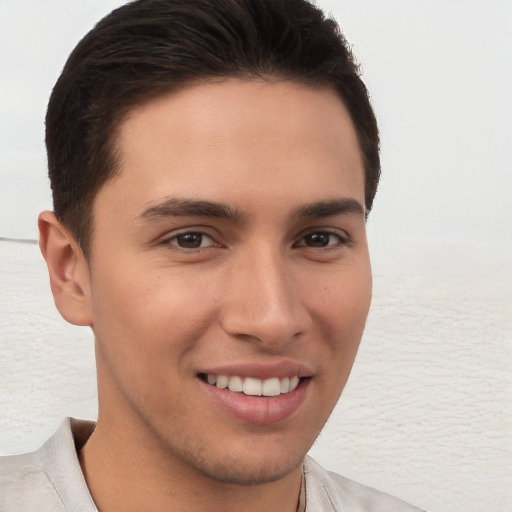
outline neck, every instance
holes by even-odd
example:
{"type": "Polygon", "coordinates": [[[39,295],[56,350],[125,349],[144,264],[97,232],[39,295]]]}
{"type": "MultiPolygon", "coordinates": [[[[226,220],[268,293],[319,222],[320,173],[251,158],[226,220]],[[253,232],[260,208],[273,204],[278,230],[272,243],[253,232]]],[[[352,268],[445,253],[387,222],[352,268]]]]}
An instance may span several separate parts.
{"type": "Polygon", "coordinates": [[[176,512],[225,512],[237,511],[254,512],[264,510],[270,512],[295,512],[300,491],[301,467],[296,468],[284,477],[276,481],[249,485],[241,485],[217,481],[203,474],[167,453],[160,446],[152,446],[151,441],[125,427],[107,428],[112,422],[101,421],[101,415],[95,430],[78,455],[88,486],[99,512],[125,512],[145,510],[156,512],[172,510],[176,512]]]}

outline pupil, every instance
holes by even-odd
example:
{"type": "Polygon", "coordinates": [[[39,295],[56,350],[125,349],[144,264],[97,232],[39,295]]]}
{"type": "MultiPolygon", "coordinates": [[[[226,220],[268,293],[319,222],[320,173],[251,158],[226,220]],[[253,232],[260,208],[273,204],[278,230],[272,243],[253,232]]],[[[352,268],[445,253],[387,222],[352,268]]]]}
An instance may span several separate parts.
{"type": "Polygon", "coordinates": [[[177,241],[179,246],[183,248],[200,248],[202,241],[202,235],[197,233],[186,233],[188,234],[181,235],[177,237],[177,241]]]}
{"type": "Polygon", "coordinates": [[[305,239],[307,244],[307,245],[315,247],[324,247],[328,245],[329,243],[329,234],[327,233],[323,233],[319,232],[306,235],[305,239]]]}

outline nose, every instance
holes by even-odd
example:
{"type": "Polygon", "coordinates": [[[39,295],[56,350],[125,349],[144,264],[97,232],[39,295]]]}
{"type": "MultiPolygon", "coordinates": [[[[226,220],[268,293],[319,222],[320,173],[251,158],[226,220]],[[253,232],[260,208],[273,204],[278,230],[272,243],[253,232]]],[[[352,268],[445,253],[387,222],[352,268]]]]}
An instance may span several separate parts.
{"type": "Polygon", "coordinates": [[[277,251],[260,251],[231,266],[223,300],[221,323],[225,332],[234,337],[253,341],[274,349],[306,333],[312,323],[308,310],[300,292],[300,284],[297,280],[292,263],[277,251]]]}

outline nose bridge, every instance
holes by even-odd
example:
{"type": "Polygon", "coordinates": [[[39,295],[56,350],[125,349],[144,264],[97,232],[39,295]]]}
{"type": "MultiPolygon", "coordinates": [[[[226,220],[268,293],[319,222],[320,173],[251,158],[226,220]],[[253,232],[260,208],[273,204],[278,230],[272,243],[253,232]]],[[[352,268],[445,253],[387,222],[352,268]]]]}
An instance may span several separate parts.
{"type": "Polygon", "coordinates": [[[285,342],[307,329],[307,314],[296,287],[290,262],[278,248],[264,247],[243,256],[231,272],[227,293],[228,299],[225,303],[222,317],[224,329],[231,335],[256,339],[266,344],[277,344],[285,342]]]}

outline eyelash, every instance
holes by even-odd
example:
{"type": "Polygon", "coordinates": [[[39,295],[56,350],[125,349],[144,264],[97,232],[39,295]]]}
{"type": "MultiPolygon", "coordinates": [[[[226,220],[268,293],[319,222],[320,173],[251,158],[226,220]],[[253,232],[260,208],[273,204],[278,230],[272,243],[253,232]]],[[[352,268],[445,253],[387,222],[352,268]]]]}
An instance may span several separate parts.
{"type": "MultiPolygon", "coordinates": [[[[332,230],[326,229],[316,229],[307,232],[301,235],[297,242],[293,243],[293,247],[304,247],[318,251],[325,250],[330,250],[350,245],[351,241],[347,234],[332,230]],[[328,237],[328,244],[323,246],[309,246],[304,243],[305,239],[312,236],[328,237]],[[331,244],[332,237],[337,238],[336,242],[331,244]]],[[[199,230],[182,231],[176,234],[163,240],[162,244],[175,247],[176,249],[187,253],[196,252],[207,250],[213,247],[222,247],[222,245],[216,242],[213,237],[199,230]],[[200,245],[197,247],[183,247],[173,242],[177,242],[179,238],[191,237],[192,236],[200,237],[200,245]],[[205,238],[211,239],[212,243],[203,247],[201,246],[205,238]]]]}

